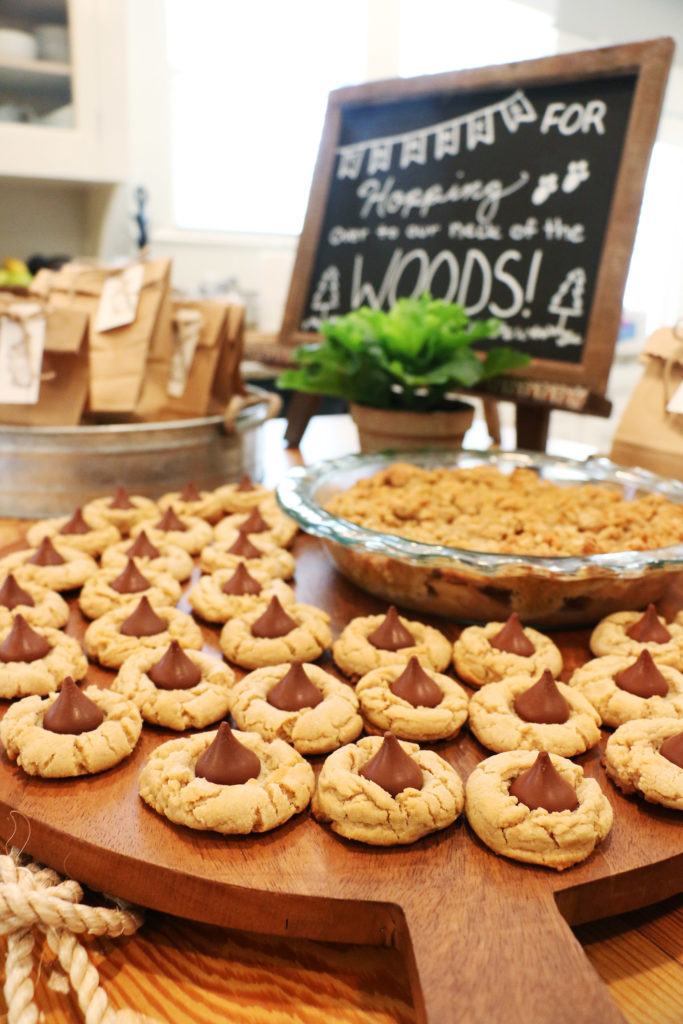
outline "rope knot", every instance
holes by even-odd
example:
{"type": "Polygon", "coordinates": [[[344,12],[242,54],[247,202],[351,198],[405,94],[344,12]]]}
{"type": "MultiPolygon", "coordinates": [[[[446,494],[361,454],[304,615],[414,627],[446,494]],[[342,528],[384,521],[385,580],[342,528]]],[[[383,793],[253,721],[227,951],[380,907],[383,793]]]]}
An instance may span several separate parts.
{"type": "Polygon", "coordinates": [[[86,1024],[113,1024],[117,1016],[108,1005],[107,996],[100,984],[99,975],[77,937],[82,935],[111,936],[131,935],[143,924],[143,912],[118,901],[118,907],[93,907],[82,903],[83,889],[76,881],[62,877],[54,871],[31,862],[24,863],[18,851],[12,848],[9,855],[0,855],[0,933],[9,936],[4,991],[8,1009],[7,1024],[37,1024],[39,1017],[32,978],[35,932],[43,933],[64,974],[74,989],[86,1024]]]}

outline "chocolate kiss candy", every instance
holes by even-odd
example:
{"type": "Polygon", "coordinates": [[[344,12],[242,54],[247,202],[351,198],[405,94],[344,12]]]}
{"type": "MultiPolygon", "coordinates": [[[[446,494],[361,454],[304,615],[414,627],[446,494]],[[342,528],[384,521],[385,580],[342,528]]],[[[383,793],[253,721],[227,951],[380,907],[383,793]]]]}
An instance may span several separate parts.
{"type": "Polygon", "coordinates": [[[413,655],[402,673],[390,684],[389,689],[395,694],[415,707],[436,707],[442,700],[443,694],[440,688],[421,667],[417,657],[413,655]]]}
{"type": "Polygon", "coordinates": [[[193,481],[189,481],[185,485],[180,495],[180,499],[185,502],[193,502],[201,500],[201,495],[196,485],[193,481]]]}
{"type": "Polygon", "coordinates": [[[275,594],[271,599],[265,611],[251,626],[251,632],[254,637],[261,638],[278,638],[286,635],[298,627],[298,623],[284,610],[278,598],[275,594]]]}
{"type": "Polygon", "coordinates": [[[239,526],[239,531],[244,534],[264,532],[270,530],[270,526],[263,518],[257,507],[254,507],[245,521],[239,526]]]}
{"type": "Polygon", "coordinates": [[[43,636],[31,628],[22,615],[16,614],[11,629],[0,646],[0,660],[6,663],[13,662],[29,663],[45,657],[51,650],[51,646],[43,636]]]}
{"type": "Polygon", "coordinates": [[[261,584],[250,575],[243,562],[240,562],[234,573],[221,587],[222,592],[231,596],[258,595],[262,589],[261,584]]]}
{"type": "Polygon", "coordinates": [[[63,535],[70,535],[83,534],[91,532],[91,526],[84,520],[81,507],[78,507],[75,511],[71,519],[60,528],[59,533],[63,535]]]}
{"type": "Polygon", "coordinates": [[[43,728],[49,731],[61,734],[80,734],[96,729],[104,720],[104,714],[101,708],[78,688],[71,677],[67,676],[63,681],[60,693],[56,700],[44,715],[43,720],[43,728]]]}
{"type": "Polygon", "coordinates": [[[541,750],[532,766],[513,781],[509,789],[510,795],[516,797],[518,801],[533,810],[539,808],[551,812],[575,809],[578,805],[578,798],[572,786],[564,780],[554,767],[548,753],[541,750]]]}
{"type": "Polygon", "coordinates": [[[0,605],[12,610],[21,605],[32,607],[35,603],[31,595],[19,585],[11,572],[7,576],[0,590],[0,605]]]}
{"type": "Polygon", "coordinates": [[[513,612],[509,617],[502,629],[489,641],[492,647],[505,652],[527,657],[534,654],[535,648],[533,644],[524,633],[517,613],[513,612]]]}
{"type": "Polygon", "coordinates": [[[669,691],[669,686],[664,676],[655,664],[649,651],[644,649],[633,664],[617,673],[614,677],[614,681],[619,688],[645,699],[654,696],[665,697],[669,691]]]}
{"type": "Polygon", "coordinates": [[[201,670],[184,652],[178,641],[174,639],[161,659],[154,664],[146,673],[158,689],[170,690],[182,690],[189,689],[197,685],[201,679],[201,670]]]}
{"type": "Polygon", "coordinates": [[[660,754],[678,767],[683,769],[683,731],[666,739],[662,744],[659,750],[660,754]]]}
{"type": "Polygon", "coordinates": [[[237,740],[227,722],[222,722],[213,741],[198,759],[195,765],[195,776],[203,778],[220,785],[234,785],[246,783],[249,779],[258,777],[261,770],[261,763],[256,754],[237,740]]]}
{"type": "Polygon", "coordinates": [[[394,605],[390,606],[384,619],[380,624],[367,638],[372,645],[379,649],[391,651],[395,651],[415,645],[415,638],[400,621],[396,608],[394,605]]]}
{"type": "Polygon", "coordinates": [[[248,474],[244,474],[236,488],[237,491],[251,491],[255,489],[255,488],[248,474]]]}
{"type": "Polygon", "coordinates": [[[110,509],[127,510],[135,508],[135,504],[130,501],[129,495],[125,487],[120,485],[116,488],[114,497],[108,506],[110,509]]]}
{"type": "Polygon", "coordinates": [[[276,685],[267,693],[267,703],[283,711],[298,711],[304,708],[313,708],[323,701],[323,695],[317,687],[311,682],[302,665],[301,661],[294,661],[289,669],[276,685]]]}
{"type": "Polygon", "coordinates": [[[129,557],[125,569],[108,585],[113,589],[121,594],[128,593],[137,593],[148,589],[152,586],[151,581],[144,576],[137,568],[133,558],[129,557]]]}
{"type": "Polygon", "coordinates": [[[518,695],[514,702],[514,708],[518,716],[525,721],[540,724],[560,724],[566,722],[570,716],[571,710],[570,705],[558,688],[550,670],[546,669],[538,680],[529,688],[518,695]]]}
{"type": "Polygon", "coordinates": [[[160,556],[160,551],[152,543],[143,529],[138,535],[132,545],[126,552],[129,558],[136,557],[141,557],[156,558],[160,556]]]}
{"type": "Polygon", "coordinates": [[[187,531],[188,527],[178,516],[173,507],[169,506],[165,512],[161,520],[156,524],[156,528],[163,531],[187,531]]]}
{"type": "Polygon", "coordinates": [[[384,741],[376,754],[359,769],[359,774],[374,782],[393,796],[408,788],[421,789],[423,785],[423,774],[416,762],[403,750],[394,734],[388,731],[384,735],[384,741]]]}
{"type": "Polygon", "coordinates": [[[65,560],[55,548],[49,537],[44,537],[33,556],[29,559],[29,563],[41,566],[51,566],[65,564],[65,560]]]}
{"type": "Polygon", "coordinates": [[[642,617],[632,624],[626,631],[626,635],[635,640],[642,643],[648,642],[665,643],[671,639],[671,635],[667,629],[662,625],[658,618],[654,604],[651,603],[642,617]]]}
{"type": "Polygon", "coordinates": [[[121,624],[120,631],[123,635],[140,637],[156,635],[166,630],[168,626],[168,621],[157,615],[151,606],[146,596],[143,596],[131,615],[121,624]]]}
{"type": "Polygon", "coordinates": [[[232,546],[228,549],[228,553],[235,554],[244,558],[263,558],[263,552],[253,545],[246,534],[238,530],[238,535],[232,546]]]}

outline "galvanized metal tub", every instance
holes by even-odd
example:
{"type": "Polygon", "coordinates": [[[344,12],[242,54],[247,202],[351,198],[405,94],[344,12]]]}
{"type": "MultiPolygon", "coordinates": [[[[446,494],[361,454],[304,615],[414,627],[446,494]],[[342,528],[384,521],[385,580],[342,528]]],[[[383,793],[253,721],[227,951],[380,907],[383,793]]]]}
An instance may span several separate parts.
{"type": "Polygon", "coordinates": [[[0,427],[0,517],[35,518],[65,514],[94,497],[109,494],[119,484],[124,484],[131,492],[156,497],[166,492],[181,489],[190,479],[205,490],[238,479],[246,472],[257,481],[262,476],[263,444],[261,425],[277,413],[281,404],[278,396],[250,386],[244,403],[233,419],[219,415],[187,420],[147,423],[60,427],[0,427]]]}

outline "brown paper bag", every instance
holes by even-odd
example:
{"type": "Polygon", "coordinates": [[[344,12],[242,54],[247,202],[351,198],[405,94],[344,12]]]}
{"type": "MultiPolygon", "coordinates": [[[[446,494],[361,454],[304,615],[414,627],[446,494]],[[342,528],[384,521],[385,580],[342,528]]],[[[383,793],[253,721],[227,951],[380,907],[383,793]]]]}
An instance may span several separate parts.
{"type": "Polygon", "coordinates": [[[52,273],[49,283],[49,301],[55,307],[76,309],[87,314],[89,318],[88,346],[90,383],[89,406],[91,411],[99,413],[135,412],[139,402],[148,365],[153,364],[154,372],[158,374],[168,367],[171,341],[170,260],[156,260],[143,264],[144,271],[134,323],[99,332],[95,327],[95,318],[105,281],[120,270],[90,266],[80,263],[71,263],[52,273]]]}
{"type": "MultiPolygon", "coordinates": [[[[144,419],[154,418],[159,420],[196,418],[210,414],[222,414],[233,395],[244,391],[239,368],[243,350],[244,324],[244,307],[215,300],[179,300],[174,303],[176,322],[185,313],[201,316],[201,326],[192,362],[181,394],[168,394],[170,374],[148,369],[142,395],[135,414],[144,419]]],[[[173,344],[179,344],[178,323],[173,344]]]]}
{"type": "MultiPolygon", "coordinates": [[[[35,405],[0,404],[0,424],[15,426],[70,426],[78,424],[87,399],[89,376],[85,340],[88,317],[83,313],[75,310],[57,309],[42,301],[46,320],[45,341],[38,401],[35,405]]],[[[0,297],[0,310],[7,307],[8,301],[0,297]]],[[[16,298],[10,296],[11,303],[16,303],[16,298]]]]}
{"type": "Polygon", "coordinates": [[[165,413],[178,418],[202,417],[207,414],[216,371],[223,347],[226,343],[226,321],[229,307],[219,302],[205,300],[201,301],[178,301],[174,303],[175,325],[174,346],[182,346],[183,319],[185,315],[188,332],[191,336],[193,318],[197,317],[199,330],[194,353],[181,393],[175,396],[167,395],[165,413]]]}
{"type": "Polygon", "coordinates": [[[225,339],[220,356],[214,379],[211,396],[211,404],[225,409],[233,396],[243,394],[245,390],[241,372],[241,366],[244,350],[245,306],[231,303],[227,308],[225,339]]]}
{"type": "Polygon", "coordinates": [[[666,406],[674,392],[683,382],[683,342],[676,337],[672,329],[662,327],[648,339],[640,358],[646,367],[633,392],[615,432],[610,457],[616,463],[631,466],[640,466],[663,476],[683,480],[683,415],[667,412],[666,406]]]}

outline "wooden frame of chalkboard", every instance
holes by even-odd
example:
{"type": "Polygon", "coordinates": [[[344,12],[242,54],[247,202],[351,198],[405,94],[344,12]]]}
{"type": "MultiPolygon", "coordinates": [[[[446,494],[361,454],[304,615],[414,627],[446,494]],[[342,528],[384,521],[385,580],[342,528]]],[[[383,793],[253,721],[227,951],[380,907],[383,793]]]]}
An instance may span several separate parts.
{"type": "Polygon", "coordinates": [[[419,78],[386,80],[332,91],[279,339],[288,346],[314,341],[319,321],[367,303],[387,308],[399,296],[430,290],[435,296],[463,302],[472,317],[499,316],[502,340],[532,354],[531,366],[520,372],[527,379],[576,385],[597,396],[604,394],[621,317],[622,300],[651,150],[655,137],[674,44],[670,38],[419,78]]]}

